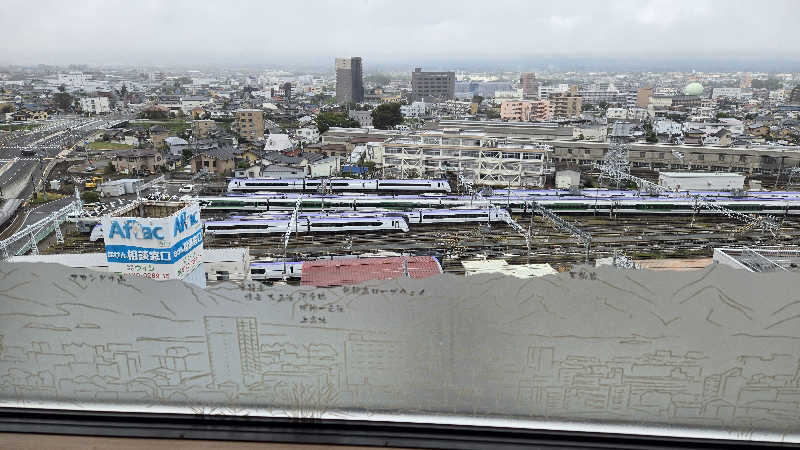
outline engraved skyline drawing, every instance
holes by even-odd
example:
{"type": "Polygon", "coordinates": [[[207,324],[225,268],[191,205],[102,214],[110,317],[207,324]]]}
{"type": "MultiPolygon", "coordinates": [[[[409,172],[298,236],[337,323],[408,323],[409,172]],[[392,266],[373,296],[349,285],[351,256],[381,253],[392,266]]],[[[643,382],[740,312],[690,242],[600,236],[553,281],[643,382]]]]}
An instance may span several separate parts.
{"type": "Polygon", "coordinates": [[[80,409],[95,404],[125,405],[146,411],[156,405],[190,406],[197,413],[249,414],[256,409],[278,415],[319,417],[330,411],[395,412],[402,414],[453,414],[477,417],[515,417],[765,429],[780,432],[794,432],[800,419],[800,303],[794,274],[747,275],[721,266],[663,277],[660,273],[586,269],[537,279],[523,280],[488,275],[457,279],[401,280],[357,286],[320,289],[227,283],[204,291],[180,282],[161,283],[52,265],[8,264],[0,266],[0,399],[8,407],[45,401],[80,409]]]}

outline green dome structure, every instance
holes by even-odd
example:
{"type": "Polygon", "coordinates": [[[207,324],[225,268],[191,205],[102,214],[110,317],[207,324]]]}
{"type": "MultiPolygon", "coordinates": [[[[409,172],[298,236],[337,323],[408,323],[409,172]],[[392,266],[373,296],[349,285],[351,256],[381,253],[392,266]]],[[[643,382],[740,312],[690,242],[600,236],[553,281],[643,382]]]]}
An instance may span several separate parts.
{"type": "Polygon", "coordinates": [[[696,82],[692,82],[687,85],[683,90],[685,95],[690,95],[695,96],[700,95],[702,94],[704,89],[702,85],[700,83],[696,82]]]}

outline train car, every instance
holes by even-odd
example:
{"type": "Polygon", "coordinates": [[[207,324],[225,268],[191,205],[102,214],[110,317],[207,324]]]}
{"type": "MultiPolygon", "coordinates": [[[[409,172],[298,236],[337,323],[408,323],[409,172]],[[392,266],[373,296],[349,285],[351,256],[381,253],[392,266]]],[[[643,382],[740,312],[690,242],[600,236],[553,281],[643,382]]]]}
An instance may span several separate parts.
{"type": "Polygon", "coordinates": [[[405,192],[414,192],[449,193],[451,189],[448,181],[443,179],[417,179],[395,180],[369,179],[349,179],[345,178],[327,179],[312,179],[308,178],[296,179],[241,178],[232,178],[228,184],[228,192],[234,193],[241,192],[262,192],[266,191],[283,192],[317,192],[322,189],[328,189],[334,192],[378,192],[382,193],[405,192]]]}
{"type": "Polygon", "coordinates": [[[250,265],[250,275],[251,279],[260,281],[273,280],[280,280],[286,278],[300,278],[302,273],[302,268],[303,262],[252,262],[250,265]]]}
{"type": "Polygon", "coordinates": [[[237,220],[205,221],[205,233],[212,235],[250,235],[281,234],[290,230],[295,233],[332,233],[355,232],[390,231],[408,231],[408,223],[403,217],[385,217],[375,216],[353,217],[329,217],[309,217],[299,218],[294,224],[287,220],[237,220]]]}
{"type": "Polygon", "coordinates": [[[447,193],[452,192],[448,181],[443,179],[406,179],[404,180],[375,180],[377,185],[378,192],[397,192],[401,191],[408,192],[447,193]]]}
{"type": "Polygon", "coordinates": [[[504,222],[510,220],[510,215],[506,210],[498,208],[488,208],[484,209],[426,209],[403,212],[389,213],[389,215],[397,215],[407,218],[409,225],[424,224],[438,224],[488,222],[504,222]]]}
{"type": "MultiPolygon", "coordinates": [[[[515,213],[530,213],[533,201],[558,213],[573,214],[607,212],[638,214],[685,214],[694,212],[696,204],[693,198],[685,196],[666,196],[652,197],[635,195],[600,197],[525,197],[491,196],[484,199],[477,199],[467,196],[383,195],[360,194],[356,195],[324,195],[307,194],[300,201],[303,212],[327,209],[345,211],[381,212],[386,210],[405,211],[420,209],[457,209],[466,208],[479,209],[489,207],[487,202],[515,213]]],[[[259,195],[251,194],[244,196],[218,197],[205,197],[197,199],[204,211],[224,211],[285,213],[294,210],[299,194],[279,194],[259,195]]],[[[707,201],[745,213],[800,215],[800,195],[787,193],[769,198],[704,197],[707,201]]],[[[717,213],[705,207],[701,214],[717,213]]]]}

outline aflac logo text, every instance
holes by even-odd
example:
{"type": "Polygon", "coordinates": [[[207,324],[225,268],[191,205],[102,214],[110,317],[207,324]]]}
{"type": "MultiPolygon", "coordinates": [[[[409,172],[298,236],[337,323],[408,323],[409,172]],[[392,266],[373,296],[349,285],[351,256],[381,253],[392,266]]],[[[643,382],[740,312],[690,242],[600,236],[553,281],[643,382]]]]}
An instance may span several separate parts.
{"type": "Polygon", "coordinates": [[[160,240],[164,240],[163,228],[159,226],[152,227],[143,225],[134,220],[128,219],[122,225],[117,221],[112,221],[109,238],[113,238],[117,236],[124,239],[131,239],[132,231],[134,239],[149,240],[155,239],[160,240]]]}
{"type": "Polygon", "coordinates": [[[191,228],[199,223],[196,212],[188,214],[186,212],[182,212],[182,213],[175,217],[174,230],[173,238],[179,234],[191,228]],[[186,223],[188,218],[188,224],[186,223]]]}

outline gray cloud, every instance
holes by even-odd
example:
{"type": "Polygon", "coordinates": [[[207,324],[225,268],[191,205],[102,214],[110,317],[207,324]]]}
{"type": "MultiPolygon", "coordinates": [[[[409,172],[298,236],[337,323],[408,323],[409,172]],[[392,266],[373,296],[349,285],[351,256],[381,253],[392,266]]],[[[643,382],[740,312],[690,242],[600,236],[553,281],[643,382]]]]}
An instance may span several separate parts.
{"type": "Polygon", "coordinates": [[[360,55],[371,61],[451,59],[519,59],[547,56],[607,58],[718,58],[737,57],[800,58],[800,32],[800,4],[793,0],[752,1],[680,0],[628,0],[612,2],[582,1],[543,2],[491,0],[436,1],[432,0],[272,1],[140,0],[85,0],[81,2],[5,0],[0,15],[0,27],[4,35],[0,49],[0,63],[180,64],[232,63],[264,65],[289,62],[326,66],[335,55],[360,55]]]}

